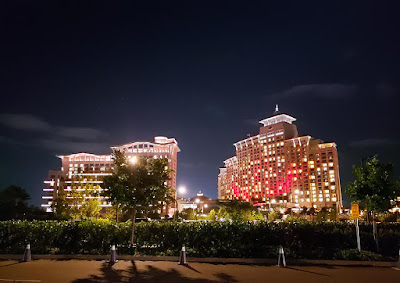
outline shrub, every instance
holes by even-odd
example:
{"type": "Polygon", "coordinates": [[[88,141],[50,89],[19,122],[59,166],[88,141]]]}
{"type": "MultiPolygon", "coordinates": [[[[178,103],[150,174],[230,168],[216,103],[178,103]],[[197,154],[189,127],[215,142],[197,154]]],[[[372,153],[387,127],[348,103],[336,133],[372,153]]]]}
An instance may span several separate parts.
{"type": "MultiPolygon", "coordinates": [[[[8,221],[0,222],[0,253],[22,253],[26,244],[31,243],[32,252],[38,254],[108,254],[111,244],[116,244],[120,254],[178,255],[183,244],[187,247],[188,256],[205,257],[231,257],[268,258],[276,256],[279,245],[282,245],[290,258],[329,259],[373,258],[373,254],[364,253],[357,255],[352,251],[356,246],[355,228],[353,224],[332,222],[298,222],[291,218],[291,221],[273,222],[262,221],[250,222],[203,222],[187,223],[165,222],[161,223],[153,222],[145,222],[137,223],[135,244],[132,248],[129,243],[131,223],[117,223],[107,220],[99,220],[75,222],[71,221],[8,221]]],[[[379,245],[382,256],[396,258],[400,241],[400,225],[393,223],[380,223],[378,227],[379,245]]],[[[360,226],[361,243],[363,250],[376,253],[376,246],[373,238],[371,225],[364,224],[360,226]]]]}
{"type": "Polygon", "coordinates": [[[378,254],[368,251],[362,251],[364,250],[359,251],[358,249],[349,249],[347,250],[342,250],[335,254],[334,258],[340,260],[344,260],[365,261],[381,261],[386,259],[382,255],[378,254]]]}

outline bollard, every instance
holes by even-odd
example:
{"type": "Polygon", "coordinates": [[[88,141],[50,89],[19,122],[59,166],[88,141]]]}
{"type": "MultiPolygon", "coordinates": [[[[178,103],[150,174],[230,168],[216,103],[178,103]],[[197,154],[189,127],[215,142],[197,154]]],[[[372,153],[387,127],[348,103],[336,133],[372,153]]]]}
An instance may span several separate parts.
{"type": "Polygon", "coordinates": [[[399,250],[399,258],[397,262],[396,267],[400,269],[400,248],[399,250]]]}
{"type": "Polygon", "coordinates": [[[186,252],[185,246],[182,246],[182,249],[180,254],[179,265],[187,265],[186,252]]]}
{"type": "Polygon", "coordinates": [[[108,263],[113,264],[117,262],[116,255],[116,249],[115,245],[112,245],[111,247],[111,251],[110,262],[108,263]]]}
{"type": "Polygon", "coordinates": [[[278,266],[283,267],[281,266],[286,267],[286,262],[284,252],[283,246],[281,246],[279,247],[278,266]]]}
{"type": "Polygon", "coordinates": [[[24,262],[28,262],[31,261],[31,251],[30,244],[27,244],[23,257],[22,261],[24,262]]]}

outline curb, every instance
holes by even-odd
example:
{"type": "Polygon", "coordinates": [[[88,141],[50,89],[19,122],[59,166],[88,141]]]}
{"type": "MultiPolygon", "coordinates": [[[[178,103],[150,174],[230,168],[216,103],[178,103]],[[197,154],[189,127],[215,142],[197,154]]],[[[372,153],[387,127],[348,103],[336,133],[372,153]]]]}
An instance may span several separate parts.
{"type": "MultiPolygon", "coordinates": [[[[363,266],[386,267],[397,267],[397,262],[367,261],[357,261],[335,260],[320,260],[298,259],[287,259],[287,265],[297,266],[304,265],[319,265],[342,266],[363,266]]],[[[211,263],[228,264],[246,264],[269,265],[277,265],[277,259],[251,258],[204,258],[188,257],[187,262],[211,263]]],[[[49,260],[70,260],[74,259],[79,260],[109,260],[109,255],[56,255],[40,254],[38,255],[32,255],[32,260],[48,259],[49,260]]],[[[150,261],[179,261],[179,256],[147,256],[125,255],[117,255],[118,260],[127,260],[150,261]]],[[[14,254],[0,254],[0,260],[20,260],[24,255],[14,254]]]]}

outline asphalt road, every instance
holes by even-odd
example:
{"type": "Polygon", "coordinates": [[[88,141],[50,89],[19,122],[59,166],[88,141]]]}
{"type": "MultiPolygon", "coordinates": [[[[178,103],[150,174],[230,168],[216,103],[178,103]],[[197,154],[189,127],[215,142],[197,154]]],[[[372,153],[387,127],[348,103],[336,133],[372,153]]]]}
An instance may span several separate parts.
{"type": "Polygon", "coordinates": [[[274,266],[242,265],[236,264],[222,264],[192,263],[188,266],[180,266],[175,262],[155,261],[120,261],[112,266],[103,261],[69,260],[36,260],[31,262],[21,263],[14,261],[0,261],[0,282],[74,282],[78,283],[85,282],[252,282],[293,282],[300,283],[305,282],[309,283],[314,282],[322,283],[335,282],[400,282],[400,270],[392,268],[374,267],[350,267],[328,266],[296,266],[285,268],[274,266]]]}

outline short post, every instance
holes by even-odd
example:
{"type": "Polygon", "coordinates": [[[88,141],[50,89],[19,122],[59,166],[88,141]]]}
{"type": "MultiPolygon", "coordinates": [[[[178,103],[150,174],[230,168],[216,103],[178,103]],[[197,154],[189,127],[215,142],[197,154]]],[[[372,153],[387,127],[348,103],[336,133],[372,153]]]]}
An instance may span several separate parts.
{"type": "Polygon", "coordinates": [[[399,257],[397,263],[397,268],[400,268],[400,248],[399,250],[399,257]]]}
{"type": "Polygon", "coordinates": [[[284,251],[282,244],[279,248],[278,253],[279,251],[278,262],[278,266],[283,267],[281,266],[286,267],[286,262],[284,252],[284,251]]]}
{"type": "Polygon", "coordinates": [[[110,262],[108,263],[113,264],[117,262],[116,255],[116,249],[115,245],[112,245],[111,248],[110,262]]]}
{"type": "Polygon", "coordinates": [[[24,262],[28,262],[31,261],[31,249],[30,244],[27,244],[23,257],[22,261],[24,262]]]}
{"type": "Polygon", "coordinates": [[[187,264],[186,251],[185,246],[182,246],[182,248],[180,254],[179,265],[187,265],[188,263],[187,264]]]}
{"type": "Polygon", "coordinates": [[[357,246],[358,250],[361,251],[360,237],[359,228],[359,220],[360,219],[356,218],[356,230],[357,246]]]}

